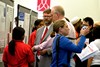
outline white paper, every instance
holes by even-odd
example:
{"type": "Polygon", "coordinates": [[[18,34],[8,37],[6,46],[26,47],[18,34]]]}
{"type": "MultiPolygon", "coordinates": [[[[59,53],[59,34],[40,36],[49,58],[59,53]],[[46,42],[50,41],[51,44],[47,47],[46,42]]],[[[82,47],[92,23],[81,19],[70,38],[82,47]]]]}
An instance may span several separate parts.
{"type": "Polygon", "coordinates": [[[98,53],[99,50],[93,42],[92,42],[86,46],[87,47],[83,49],[81,53],[77,53],[77,54],[81,61],[83,61],[95,55],[97,51],[98,53]]]}

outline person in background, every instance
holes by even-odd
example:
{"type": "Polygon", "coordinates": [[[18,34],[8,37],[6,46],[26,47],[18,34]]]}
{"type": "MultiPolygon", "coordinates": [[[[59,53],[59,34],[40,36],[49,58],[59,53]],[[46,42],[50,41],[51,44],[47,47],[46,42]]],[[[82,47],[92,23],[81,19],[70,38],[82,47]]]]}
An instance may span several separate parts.
{"type": "Polygon", "coordinates": [[[39,28],[43,26],[44,26],[44,24],[43,19],[37,19],[34,23],[34,25],[32,31],[33,32],[39,28]]]}
{"type": "Polygon", "coordinates": [[[7,67],[32,67],[33,65],[34,60],[35,62],[34,58],[34,55],[32,51],[30,46],[29,45],[24,43],[23,41],[25,33],[25,30],[23,28],[19,27],[15,27],[13,30],[12,35],[12,39],[9,43],[4,49],[2,61],[4,62],[4,66],[7,67]]]}
{"type": "MultiPolygon", "coordinates": [[[[80,36],[80,32],[82,23],[81,18],[80,18],[76,16],[77,17],[72,18],[70,22],[74,25],[76,32],[76,40],[75,44],[79,43],[78,42],[77,40],[80,36]]],[[[76,63],[77,61],[76,59],[77,57],[76,53],[73,57],[75,61],[76,63]]]]}
{"type": "Polygon", "coordinates": [[[93,27],[98,26],[100,25],[100,22],[95,22],[93,26],[93,27]]]}
{"type": "Polygon", "coordinates": [[[13,29],[18,26],[18,17],[15,17],[13,25],[13,29]]]}
{"type": "MultiPolygon", "coordinates": [[[[86,17],[83,19],[82,26],[82,27],[86,26],[87,27],[91,30],[90,31],[86,36],[86,40],[85,45],[84,47],[85,49],[86,45],[93,41],[94,39],[92,35],[92,31],[94,23],[93,19],[90,17],[86,17]],[[88,40],[88,43],[86,43],[87,42],[88,40]]],[[[82,62],[81,61],[78,57],[76,57],[76,61],[74,62],[76,62],[76,66],[74,67],[87,67],[87,65],[88,59],[82,62]]]]}
{"type": "Polygon", "coordinates": [[[72,52],[79,53],[81,52],[83,47],[84,47],[84,43],[86,38],[85,35],[89,33],[89,29],[88,28],[84,29],[81,29],[80,34],[81,35],[79,43],[76,45],[73,43],[66,37],[69,33],[69,29],[67,23],[63,20],[58,20],[54,22],[53,29],[53,33],[56,32],[56,35],[54,39],[52,47],[53,51],[52,56],[52,62],[50,67],[70,67],[70,59],[72,56],[72,52]]]}
{"type": "Polygon", "coordinates": [[[86,26],[90,28],[90,32],[86,35],[86,38],[89,38],[89,43],[93,41],[94,40],[92,35],[92,31],[94,23],[94,20],[90,17],[85,17],[83,20],[82,26],[86,26]]]}
{"type": "Polygon", "coordinates": [[[73,20],[72,18],[70,22],[74,25],[76,32],[76,38],[78,38],[80,33],[82,23],[81,18],[80,18],[76,16],[75,18],[74,16],[73,20]]]}
{"type": "Polygon", "coordinates": [[[36,36],[36,33],[37,29],[43,26],[44,26],[44,21],[41,19],[37,19],[34,23],[34,28],[33,26],[32,33],[30,35],[28,43],[32,48],[34,45],[35,40],[36,36]]]}
{"type": "Polygon", "coordinates": [[[96,45],[99,50],[94,56],[88,59],[88,66],[86,67],[100,67],[100,25],[96,26],[93,28],[93,33],[94,41],[93,41],[89,44],[95,43],[92,45],[96,45]]]}

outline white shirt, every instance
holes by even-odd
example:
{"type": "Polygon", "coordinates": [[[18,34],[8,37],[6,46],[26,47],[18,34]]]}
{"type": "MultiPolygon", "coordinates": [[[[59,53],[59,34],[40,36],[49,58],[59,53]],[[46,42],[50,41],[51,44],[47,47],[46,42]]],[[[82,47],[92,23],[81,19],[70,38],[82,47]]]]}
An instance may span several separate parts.
{"type": "MultiPolygon", "coordinates": [[[[66,21],[67,24],[69,29],[69,35],[68,33],[67,37],[76,38],[76,34],[75,29],[72,23],[68,22],[64,17],[62,20],[66,21]]],[[[74,43],[75,43],[75,40],[70,40],[74,43]]]]}
{"type": "Polygon", "coordinates": [[[95,45],[96,45],[99,50],[93,57],[93,60],[91,65],[100,65],[100,39],[95,39],[97,40],[93,41],[95,45]]]}

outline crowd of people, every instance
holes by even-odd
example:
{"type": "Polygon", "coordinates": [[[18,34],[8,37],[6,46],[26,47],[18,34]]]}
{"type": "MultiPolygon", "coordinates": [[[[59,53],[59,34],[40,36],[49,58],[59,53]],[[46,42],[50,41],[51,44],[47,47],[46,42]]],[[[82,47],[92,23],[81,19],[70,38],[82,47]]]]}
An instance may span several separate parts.
{"type": "Polygon", "coordinates": [[[96,25],[91,17],[86,17],[82,19],[83,18],[76,17],[71,20],[65,17],[65,12],[63,8],[64,7],[59,6],[55,6],[50,9],[51,8],[49,8],[43,11],[43,19],[38,19],[34,22],[34,26],[30,35],[29,39],[28,44],[26,44],[23,42],[25,34],[25,30],[21,27],[15,27],[13,30],[12,35],[12,39],[5,48],[3,53],[3,57],[2,59],[4,63],[4,67],[99,67],[100,65],[100,61],[99,54],[100,56],[100,51],[98,52],[93,56],[89,58],[82,62],[78,56],[77,57],[76,53],[81,53],[84,48],[92,42],[94,42],[98,49],[100,49],[99,43],[100,39],[100,23],[96,23],[96,25]],[[87,45],[86,41],[88,38],[89,43],[87,45]],[[86,26],[86,28],[82,28],[85,26],[86,26]]]}

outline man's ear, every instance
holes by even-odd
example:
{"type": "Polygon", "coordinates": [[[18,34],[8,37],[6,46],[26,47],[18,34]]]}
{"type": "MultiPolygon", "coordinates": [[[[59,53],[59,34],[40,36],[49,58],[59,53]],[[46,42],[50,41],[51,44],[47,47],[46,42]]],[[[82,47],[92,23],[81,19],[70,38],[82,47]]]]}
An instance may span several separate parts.
{"type": "Polygon", "coordinates": [[[90,25],[89,27],[91,30],[92,26],[92,25],[90,25]]]}

